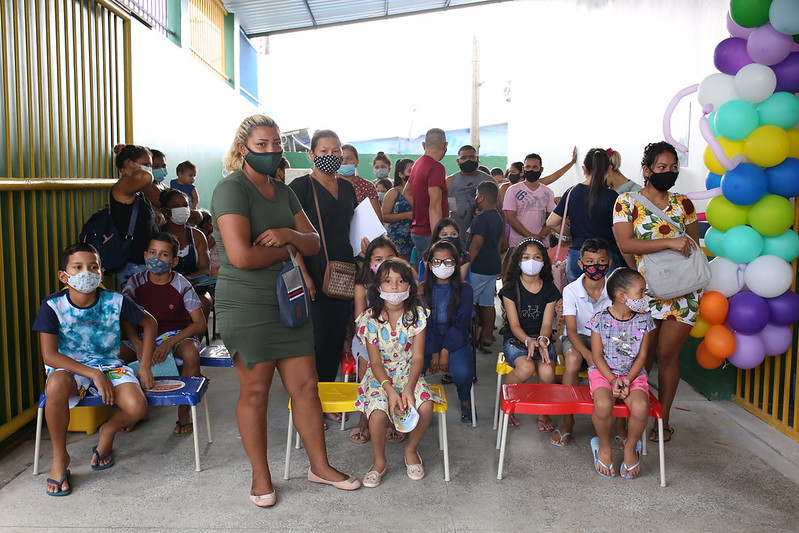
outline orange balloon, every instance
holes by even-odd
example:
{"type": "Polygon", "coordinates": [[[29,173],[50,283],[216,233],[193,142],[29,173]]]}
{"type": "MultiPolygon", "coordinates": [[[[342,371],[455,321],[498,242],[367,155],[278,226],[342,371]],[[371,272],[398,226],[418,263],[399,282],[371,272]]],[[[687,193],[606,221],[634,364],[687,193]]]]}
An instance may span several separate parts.
{"type": "Polygon", "coordinates": [[[715,325],[724,323],[729,309],[729,302],[723,294],[717,291],[711,291],[702,294],[699,304],[699,312],[704,319],[709,323],[715,325]]]}
{"type": "Polygon", "coordinates": [[[701,367],[709,370],[717,368],[723,364],[723,360],[712,355],[708,350],[705,342],[701,342],[697,348],[696,355],[697,362],[701,367]]]}
{"type": "Polygon", "coordinates": [[[736,342],[733,333],[725,326],[716,324],[711,326],[706,333],[705,338],[703,342],[706,346],[708,352],[717,358],[724,359],[731,355],[736,350],[736,342]]]}

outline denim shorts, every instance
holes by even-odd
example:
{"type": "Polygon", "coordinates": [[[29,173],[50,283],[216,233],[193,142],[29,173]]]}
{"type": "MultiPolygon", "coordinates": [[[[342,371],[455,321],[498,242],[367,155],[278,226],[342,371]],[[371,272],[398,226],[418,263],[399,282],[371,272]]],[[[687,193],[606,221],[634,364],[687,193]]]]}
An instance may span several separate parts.
{"type": "MultiPolygon", "coordinates": [[[[510,339],[513,337],[510,337],[504,341],[503,346],[504,356],[506,361],[511,367],[515,368],[515,360],[522,356],[526,357],[528,353],[527,348],[520,348],[511,344],[510,339]]],[[[554,343],[550,341],[549,350],[549,356],[552,361],[557,362],[557,356],[555,350],[554,343]]],[[[537,349],[533,356],[533,361],[538,361],[543,360],[537,349]]]]}
{"type": "Polygon", "coordinates": [[[477,305],[481,307],[494,307],[497,275],[485,275],[472,272],[471,275],[471,284],[473,288],[474,297],[473,298],[474,305],[477,305]]]}
{"type": "MultiPolygon", "coordinates": [[[[564,355],[570,350],[574,348],[572,344],[567,335],[562,336],[562,351],[564,355]]],[[[585,346],[590,352],[591,348],[591,337],[583,334],[578,334],[585,346]]]]}

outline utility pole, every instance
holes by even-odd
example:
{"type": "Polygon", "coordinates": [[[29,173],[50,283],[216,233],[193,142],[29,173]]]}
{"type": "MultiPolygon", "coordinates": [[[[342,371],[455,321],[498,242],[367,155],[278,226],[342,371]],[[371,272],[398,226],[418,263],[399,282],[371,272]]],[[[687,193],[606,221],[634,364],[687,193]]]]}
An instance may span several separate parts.
{"type": "Polygon", "coordinates": [[[478,154],[480,150],[480,132],[479,109],[480,77],[479,40],[477,36],[473,36],[472,57],[472,81],[471,112],[470,140],[478,154]]]}

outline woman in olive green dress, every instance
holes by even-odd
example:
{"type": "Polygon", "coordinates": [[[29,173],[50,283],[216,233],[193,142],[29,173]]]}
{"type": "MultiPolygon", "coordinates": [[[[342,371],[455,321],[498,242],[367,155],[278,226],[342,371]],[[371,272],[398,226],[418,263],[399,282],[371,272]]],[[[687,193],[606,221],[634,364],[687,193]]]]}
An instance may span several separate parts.
{"type": "Polygon", "coordinates": [[[241,386],[236,412],[243,445],[252,465],[251,501],[261,507],[272,506],[276,500],[267,459],[267,412],[268,396],[275,369],[279,372],[285,388],[292,400],[295,424],[304,442],[310,461],[308,480],[347,490],[357,489],[361,485],[357,478],[340,473],[329,465],[326,453],[321,406],[317,391],[312,324],[310,320],[296,329],[280,325],[276,288],[277,276],[288,256],[286,245],[292,245],[300,255],[313,255],[319,250],[319,238],[294,194],[285,184],[273,178],[282,155],[281,135],[277,124],[266,115],[253,115],[242,122],[224,162],[228,176],[217,184],[212,200],[215,234],[221,261],[217,285],[215,306],[222,338],[234,359],[241,386]]]}

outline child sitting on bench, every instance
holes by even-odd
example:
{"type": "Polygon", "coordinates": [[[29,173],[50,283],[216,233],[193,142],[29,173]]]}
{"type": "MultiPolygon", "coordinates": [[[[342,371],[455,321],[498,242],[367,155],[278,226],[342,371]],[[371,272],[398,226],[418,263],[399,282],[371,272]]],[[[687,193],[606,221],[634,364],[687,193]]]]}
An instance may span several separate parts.
{"type": "Polygon", "coordinates": [[[612,449],[610,435],[613,404],[622,399],[629,409],[628,436],[620,471],[621,477],[629,479],[637,477],[640,473],[641,436],[646,426],[649,413],[649,388],[644,364],[655,326],[649,310],[649,299],[646,294],[646,283],[644,277],[633,269],[619,268],[613,272],[607,281],[607,292],[612,304],[592,317],[587,325],[591,332],[591,348],[593,363],[588,372],[590,389],[594,404],[593,422],[598,436],[590,440],[595,469],[599,475],[608,478],[615,476],[612,459],[612,449]]]}

